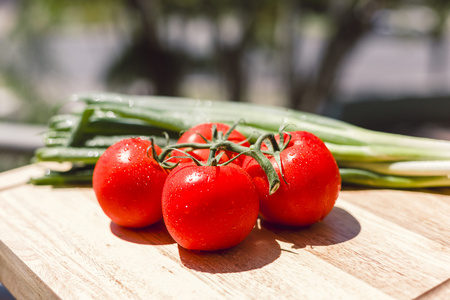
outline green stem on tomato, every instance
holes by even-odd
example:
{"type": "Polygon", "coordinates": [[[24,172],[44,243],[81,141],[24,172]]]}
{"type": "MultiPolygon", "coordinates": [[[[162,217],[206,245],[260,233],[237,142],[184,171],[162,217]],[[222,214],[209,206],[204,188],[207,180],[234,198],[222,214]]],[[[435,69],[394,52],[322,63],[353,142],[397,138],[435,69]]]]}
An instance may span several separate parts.
{"type": "Polygon", "coordinates": [[[280,180],[278,175],[270,160],[258,149],[255,147],[251,146],[248,148],[234,143],[229,141],[223,141],[220,146],[228,151],[232,151],[238,153],[244,153],[249,156],[256,160],[266,174],[269,184],[269,194],[272,194],[276,192],[280,186],[280,180]]]}
{"type": "Polygon", "coordinates": [[[228,151],[249,156],[256,160],[266,174],[269,184],[269,194],[272,194],[276,192],[280,186],[280,180],[278,174],[273,166],[271,161],[264,154],[260,149],[262,142],[266,139],[270,139],[274,134],[265,134],[260,136],[256,143],[250,147],[246,147],[227,140],[218,142],[214,147],[228,151]]]}
{"type": "Polygon", "coordinates": [[[162,166],[168,168],[173,167],[169,164],[167,164],[166,159],[173,150],[182,148],[197,149],[209,149],[210,151],[209,158],[205,165],[217,165],[216,153],[221,150],[229,151],[237,154],[250,156],[257,161],[266,174],[269,184],[269,193],[272,194],[276,192],[280,185],[280,180],[278,175],[270,160],[263,153],[260,148],[262,143],[265,139],[276,142],[271,133],[266,133],[268,134],[261,135],[255,144],[247,147],[237,144],[228,140],[220,139],[216,141],[209,141],[206,143],[183,143],[167,146],[169,147],[164,148],[160,155],[158,156],[158,160],[162,166]]]}

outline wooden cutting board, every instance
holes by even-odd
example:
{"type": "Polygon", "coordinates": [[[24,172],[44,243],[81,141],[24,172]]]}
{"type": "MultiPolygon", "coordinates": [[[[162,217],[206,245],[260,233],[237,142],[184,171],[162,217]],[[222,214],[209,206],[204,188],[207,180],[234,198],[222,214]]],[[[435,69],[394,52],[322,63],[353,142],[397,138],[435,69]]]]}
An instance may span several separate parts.
{"type": "Polygon", "coordinates": [[[162,223],[144,229],[134,230],[122,228],[111,223],[98,206],[92,189],[88,187],[54,188],[47,186],[36,187],[25,183],[31,175],[40,174],[43,170],[37,166],[33,165],[0,174],[0,281],[19,299],[302,299],[450,299],[450,193],[449,189],[410,191],[363,189],[344,189],[334,209],[324,221],[304,229],[284,229],[259,221],[248,238],[235,248],[212,253],[192,252],[179,247],[171,238],[162,223]]]}

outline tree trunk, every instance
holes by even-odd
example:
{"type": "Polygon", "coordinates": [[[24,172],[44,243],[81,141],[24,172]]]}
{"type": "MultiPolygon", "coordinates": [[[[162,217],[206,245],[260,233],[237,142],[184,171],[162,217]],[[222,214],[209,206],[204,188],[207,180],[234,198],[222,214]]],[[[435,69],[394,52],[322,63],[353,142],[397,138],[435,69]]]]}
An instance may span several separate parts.
{"type": "Polygon", "coordinates": [[[234,101],[244,101],[244,100],[248,85],[248,76],[245,64],[245,58],[249,51],[249,45],[253,43],[255,22],[254,18],[242,18],[241,28],[242,32],[239,38],[236,42],[229,44],[224,43],[220,40],[220,36],[216,35],[215,45],[217,53],[218,53],[219,67],[222,71],[224,76],[227,95],[229,100],[234,101]]]}
{"type": "Polygon", "coordinates": [[[340,68],[345,59],[358,42],[372,27],[371,19],[376,11],[376,1],[369,1],[362,7],[357,7],[358,1],[345,10],[337,19],[336,24],[336,31],[327,44],[323,53],[322,58],[316,72],[302,82],[297,81],[296,86],[292,87],[290,97],[292,107],[303,111],[316,112],[327,98],[332,91],[340,68]]]}
{"type": "Polygon", "coordinates": [[[158,5],[157,1],[141,0],[132,0],[129,3],[141,17],[141,24],[142,26],[136,34],[135,40],[141,60],[135,63],[143,65],[137,67],[141,70],[141,75],[152,82],[155,90],[155,94],[159,95],[174,96],[179,96],[179,91],[186,57],[184,57],[181,53],[177,53],[167,47],[158,35],[157,30],[158,5]]]}

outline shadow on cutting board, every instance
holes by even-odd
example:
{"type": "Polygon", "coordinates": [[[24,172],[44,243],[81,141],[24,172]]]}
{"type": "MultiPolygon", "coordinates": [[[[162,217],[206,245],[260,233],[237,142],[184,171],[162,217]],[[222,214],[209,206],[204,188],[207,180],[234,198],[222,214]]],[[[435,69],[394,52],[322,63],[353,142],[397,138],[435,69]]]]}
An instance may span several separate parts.
{"type": "Polygon", "coordinates": [[[0,300],[13,300],[15,299],[9,291],[0,283],[0,300]]]}
{"type": "Polygon", "coordinates": [[[301,249],[310,246],[329,246],[345,242],[354,238],[360,233],[361,229],[360,223],[349,213],[345,210],[338,207],[334,207],[327,217],[321,222],[316,223],[310,226],[301,228],[293,228],[277,226],[267,222],[262,222],[262,226],[263,226],[275,234],[277,239],[284,242],[291,243],[293,249],[301,249]]]}
{"type": "Polygon", "coordinates": [[[361,230],[360,223],[349,213],[345,210],[336,206],[323,221],[307,227],[299,228],[292,228],[273,225],[267,222],[259,220],[257,224],[248,237],[240,244],[235,247],[225,250],[212,252],[190,251],[179,246],[179,253],[181,261],[184,266],[197,271],[211,273],[219,273],[242,272],[261,268],[271,263],[280,257],[282,251],[288,251],[295,255],[299,250],[308,246],[327,246],[342,243],[352,239],[358,235],[361,230]],[[292,245],[292,251],[287,249],[282,249],[278,241],[281,241],[292,245]]]}
{"type": "Polygon", "coordinates": [[[129,228],[123,227],[112,222],[110,224],[110,228],[112,233],[116,236],[123,240],[130,242],[139,244],[154,245],[161,245],[174,244],[175,242],[168,232],[163,222],[161,221],[157,223],[147,227],[141,228],[129,228]]]}
{"type": "Polygon", "coordinates": [[[281,250],[280,246],[271,233],[261,227],[259,221],[247,238],[242,242],[236,246],[228,249],[210,252],[204,251],[191,251],[178,246],[181,261],[185,267],[201,272],[214,273],[229,273],[242,272],[261,268],[276,260],[281,254],[281,250]]]}

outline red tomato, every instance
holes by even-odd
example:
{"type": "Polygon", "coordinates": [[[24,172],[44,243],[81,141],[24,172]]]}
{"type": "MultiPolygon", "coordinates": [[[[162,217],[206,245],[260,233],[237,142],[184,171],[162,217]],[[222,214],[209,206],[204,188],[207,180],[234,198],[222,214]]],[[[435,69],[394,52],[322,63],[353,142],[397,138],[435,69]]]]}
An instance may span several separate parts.
{"type": "MultiPolygon", "coordinates": [[[[126,227],[144,227],[156,223],[162,219],[161,196],[164,183],[167,177],[167,172],[155,161],[151,155],[151,150],[147,156],[147,150],[151,146],[151,142],[138,138],[133,138],[129,139],[125,139],[109,147],[99,159],[94,169],[93,178],[93,187],[98,201],[105,214],[116,224],[126,227]]],[[[162,152],[159,147],[155,146],[157,153],[162,152]]]]}
{"type": "MultiPolygon", "coordinates": [[[[291,132],[292,138],[287,147],[281,152],[280,156],[285,183],[281,178],[279,168],[274,158],[270,158],[279,175],[281,182],[280,188],[273,194],[269,195],[269,189],[266,175],[255,161],[248,159],[243,167],[252,177],[260,198],[260,214],[262,218],[273,223],[290,226],[306,226],[322,220],[332,209],[337,199],[341,186],[341,180],[338,167],[334,158],[324,143],[316,136],[308,132],[298,131],[291,132]]],[[[288,139],[286,132],[283,138],[288,139]]]]}
{"type": "Polygon", "coordinates": [[[169,233],[179,245],[187,249],[213,251],[233,247],[245,239],[251,231],[254,226],[258,216],[259,201],[257,193],[250,177],[243,169],[233,164],[222,166],[198,166],[194,164],[186,164],[175,169],[169,175],[163,190],[162,201],[163,217],[169,233]]]}
{"type": "MultiPolygon", "coordinates": [[[[217,131],[224,134],[231,128],[228,125],[220,123],[202,123],[191,128],[187,131],[182,134],[178,140],[176,144],[185,143],[200,143],[204,144],[205,142],[204,138],[208,140],[213,140],[212,131],[213,125],[216,125],[217,131]]],[[[251,144],[247,141],[245,136],[237,130],[233,130],[227,139],[230,141],[247,147],[251,144]]],[[[209,156],[210,150],[208,149],[198,149],[187,152],[199,161],[206,162],[209,156]]],[[[220,163],[226,162],[235,156],[235,154],[230,152],[225,152],[221,158],[220,163]]],[[[237,165],[241,165],[245,156],[240,156],[234,161],[237,165]]],[[[188,158],[179,158],[175,160],[183,163],[187,162],[191,162],[192,160],[188,158]]],[[[181,156],[185,156],[185,154],[179,151],[174,151],[172,155],[181,156]]]]}

